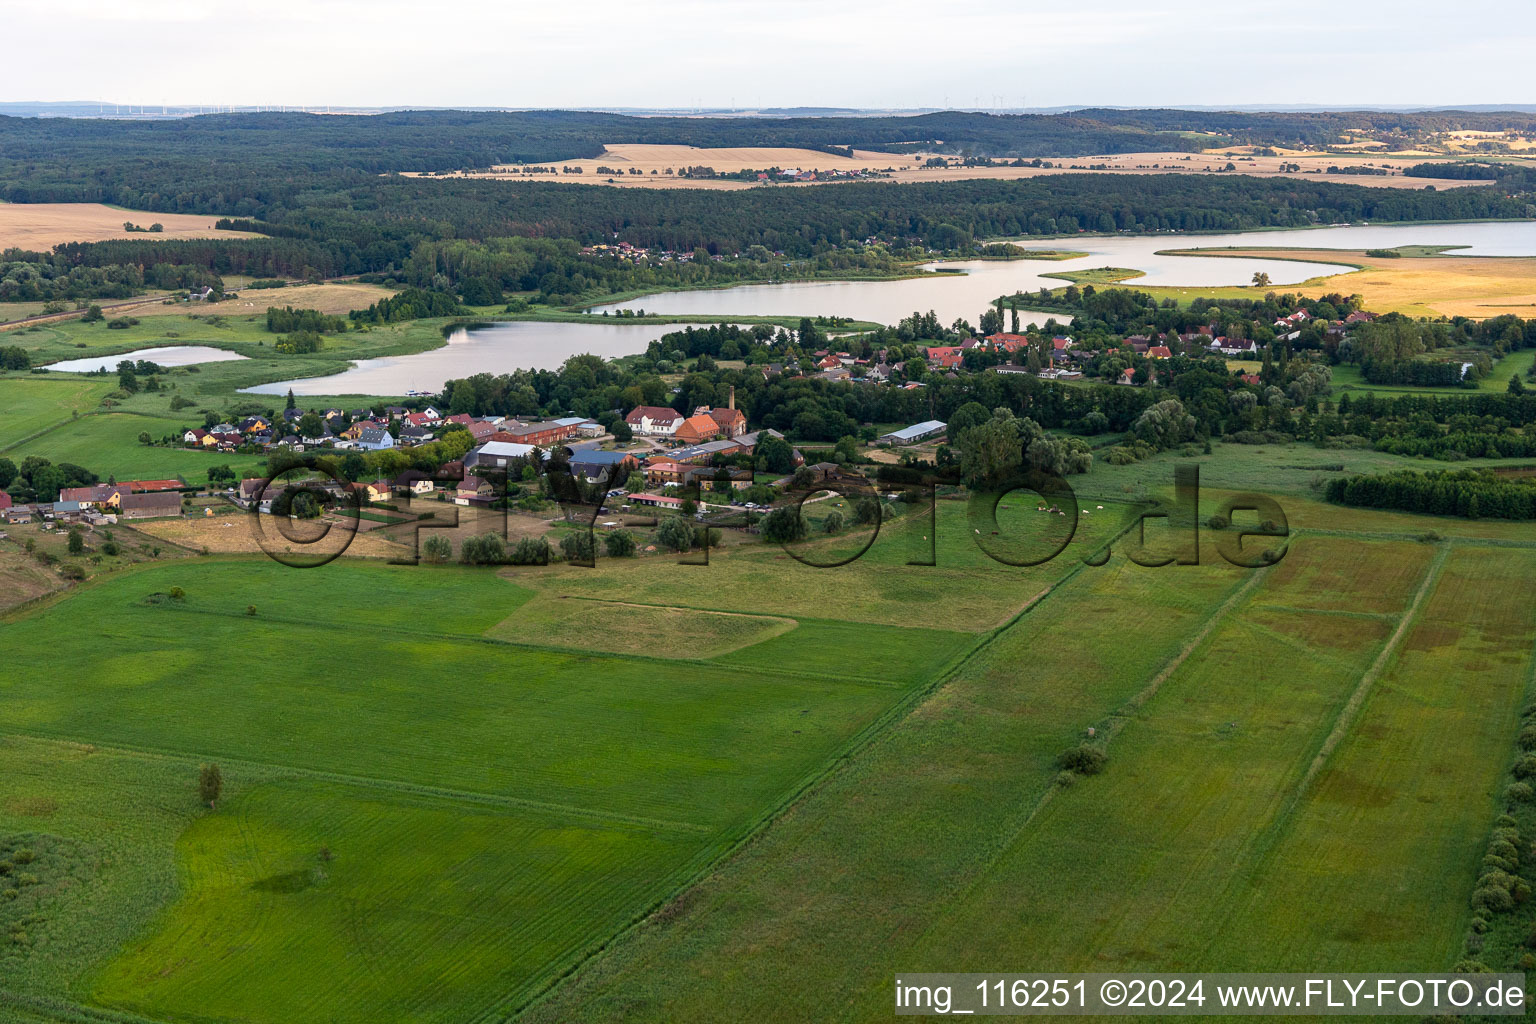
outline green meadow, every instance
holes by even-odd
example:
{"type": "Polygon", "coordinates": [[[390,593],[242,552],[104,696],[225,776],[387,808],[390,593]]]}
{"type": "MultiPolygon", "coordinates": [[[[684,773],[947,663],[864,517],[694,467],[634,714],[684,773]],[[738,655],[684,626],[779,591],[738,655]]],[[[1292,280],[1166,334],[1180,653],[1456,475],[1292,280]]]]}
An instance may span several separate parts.
{"type": "Polygon", "coordinates": [[[1000,962],[1060,971],[1353,970],[1449,969],[1460,957],[1472,913],[1468,905],[1531,679],[1536,613],[1515,596],[1536,566],[1536,544],[1462,537],[1434,542],[1415,541],[1373,522],[1295,537],[1279,565],[1251,572],[1213,564],[1146,570],[1121,562],[1079,570],[979,649],[920,706],[846,763],[756,842],[696,884],[665,918],[646,922],[524,1015],[530,1021],[782,1019],[884,1019],[892,970],[994,970],[1000,962]],[[1061,776],[1054,757],[1090,737],[1108,756],[1101,774],[1061,776]]]}
{"type": "MultiPolygon", "coordinates": [[[[884,630],[901,670],[880,673],[810,651],[882,640],[829,622],[656,608],[649,644],[613,640],[608,603],[555,598],[552,585],[585,570],[519,572],[345,562],[302,572],[257,559],[205,559],[124,571],[86,585],[55,605],[1,624],[9,664],[51,664],[48,672],[7,674],[0,685],[0,756],[25,762],[25,787],[0,808],[0,833],[54,837],[71,851],[25,941],[11,948],[3,988],[39,1014],[49,996],[169,1020],[230,1016],[245,1020],[458,1020],[498,1006],[516,1007],[711,863],[928,680],[921,668],[942,665],[975,639],[965,632],[884,630]],[[227,783],[216,812],[196,805],[197,764],[218,761],[227,783]],[[58,645],[62,624],[89,621],[92,644],[58,645]],[[107,922],[91,941],[70,934],[69,923],[91,913],[107,922]],[[111,845],[95,843],[84,824],[110,822],[111,845]],[[97,794],[90,781],[103,774],[115,783],[97,794]]],[[[635,562],[606,570],[616,591],[635,562]]],[[[703,573],[732,571],[723,557],[703,573]]]]}

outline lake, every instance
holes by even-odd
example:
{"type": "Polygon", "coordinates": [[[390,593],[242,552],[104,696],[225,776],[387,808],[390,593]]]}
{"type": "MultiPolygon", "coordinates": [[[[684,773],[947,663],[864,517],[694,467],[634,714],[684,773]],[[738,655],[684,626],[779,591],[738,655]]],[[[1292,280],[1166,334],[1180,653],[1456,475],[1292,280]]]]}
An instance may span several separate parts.
{"type": "MultiPolygon", "coordinates": [[[[894,281],[812,282],[741,286],[715,290],[660,293],[594,309],[640,309],[664,315],[841,315],[890,325],[914,312],[936,311],[942,324],[962,317],[973,323],[998,295],[1063,285],[1062,280],[1042,277],[1044,273],[1114,266],[1145,271],[1128,285],[1199,286],[1245,285],[1262,270],[1278,288],[1316,277],[1350,272],[1350,267],[1279,260],[1156,255],[1162,249],[1247,246],[1354,249],[1391,247],[1411,244],[1468,246],[1459,255],[1536,256],[1536,221],[1380,226],[1362,225],[1210,235],[1174,235],[1015,239],[1021,247],[1059,247],[1088,252],[1089,256],[1066,260],[968,261],[928,265],[966,271],[962,274],[894,281]]],[[[1046,318],[1021,314],[1021,321],[1039,324],[1046,318]]]]}
{"type": "Polygon", "coordinates": [[[354,368],[332,376],[281,381],[244,390],[254,394],[285,394],[291,388],[296,395],[403,395],[409,392],[438,393],[447,380],[482,372],[502,374],[518,369],[557,369],[572,355],[588,353],[611,358],[644,352],[650,342],[687,324],[559,323],[528,321],[490,323],[452,330],[444,347],[416,354],[359,360],[354,368]]]}
{"type": "Polygon", "coordinates": [[[126,360],[137,361],[146,360],[165,367],[176,367],[202,363],[227,361],[245,359],[243,355],[221,349],[205,346],[165,346],[137,350],[114,355],[83,358],[47,364],[45,368],[52,371],[85,373],[101,370],[114,371],[119,363],[126,360]]]}
{"type": "MultiPolygon", "coordinates": [[[[962,317],[973,323],[998,295],[1060,286],[1063,281],[1040,276],[1046,272],[1114,266],[1145,271],[1131,285],[1208,286],[1248,284],[1257,271],[1267,272],[1277,289],[1314,277],[1348,273],[1350,268],[1329,264],[1246,258],[1159,256],[1161,249],[1246,246],[1362,249],[1418,244],[1463,246],[1458,255],[1536,256],[1536,221],[1373,226],[1363,225],[1211,235],[1122,236],[1016,240],[1026,247],[1070,247],[1090,255],[1070,260],[969,261],[928,265],[962,272],[891,281],[813,282],[741,286],[723,289],[659,293],[594,309],[640,309],[664,315],[704,315],[724,320],[743,315],[838,315],[891,324],[915,311],[935,310],[944,324],[962,317]]],[[[556,369],[572,354],[591,353],[610,358],[643,352],[651,340],[685,325],[677,324],[501,322],[453,331],[445,347],[418,354],[359,361],[355,368],[333,376],[272,383],[248,390],[258,393],[404,395],[409,391],[438,392],[446,380],[479,372],[504,373],[520,368],[556,369]]],[[[1023,323],[1043,323],[1046,315],[1020,313],[1023,323]]]]}

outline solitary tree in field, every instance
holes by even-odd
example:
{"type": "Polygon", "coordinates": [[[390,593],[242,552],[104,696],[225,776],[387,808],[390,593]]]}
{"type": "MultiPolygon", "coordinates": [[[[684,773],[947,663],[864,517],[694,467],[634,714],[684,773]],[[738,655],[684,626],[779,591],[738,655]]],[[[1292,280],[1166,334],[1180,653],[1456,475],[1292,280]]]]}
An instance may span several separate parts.
{"type": "Polygon", "coordinates": [[[222,780],[220,770],[216,763],[205,763],[200,766],[199,775],[199,791],[200,799],[208,804],[211,809],[216,809],[216,802],[222,791],[222,780]]]}
{"type": "Polygon", "coordinates": [[[82,553],[84,549],[83,537],[81,533],[78,529],[71,529],[68,535],[68,553],[77,555],[82,553]]]}
{"type": "Polygon", "coordinates": [[[1267,287],[1270,283],[1270,275],[1266,272],[1261,271],[1253,273],[1252,284],[1257,287],[1267,287]]]}
{"type": "Polygon", "coordinates": [[[423,556],[429,563],[443,563],[449,561],[452,556],[452,544],[446,537],[438,536],[430,536],[424,541],[422,549],[423,556]]]}

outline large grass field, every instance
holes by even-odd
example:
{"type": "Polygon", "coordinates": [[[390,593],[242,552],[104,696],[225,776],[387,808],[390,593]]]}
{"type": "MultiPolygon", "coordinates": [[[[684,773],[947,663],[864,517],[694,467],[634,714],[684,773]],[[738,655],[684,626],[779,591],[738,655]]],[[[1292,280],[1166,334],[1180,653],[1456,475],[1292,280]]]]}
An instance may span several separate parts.
{"type": "Polygon", "coordinates": [[[1536,613],[1514,596],[1536,566],[1536,546],[1487,548],[1469,539],[1428,543],[1358,532],[1298,536],[1281,564],[1255,573],[1212,567],[1082,569],[965,663],[951,681],[782,818],[761,839],[689,890],[667,913],[637,929],[525,1015],[527,1020],[885,1019],[893,971],[995,969],[1001,962],[1045,970],[1446,970],[1459,958],[1471,913],[1468,905],[1531,672],[1536,613]],[[1094,728],[1110,759],[1101,775],[1060,780],[1052,760],[1094,728]]]}
{"type": "MultiPolygon", "coordinates": [[[[0,910],[0,1003],[41,1021],[95,1006],[163,1021],[579,1020],[884,1019],[891,971],[1029,964],[1046,969],[1447,969],[1456,958],[1471,915],[1467,905],[1530,672],[1536,613],[1509,598],[1536,567],[1536,548],[1510,524],[1434,521],[1449,538],[1420,540],[1419,517],[1321,506],[1303,482],[1278,492],[1300,534],[1277,566],[1255,572],[1226,565],[1206,530],[1201,566],[1132,566],[1117,539],[1128,504],[1085,498],[1079,536],[1059,559],[1028,569],[986,559],[963,503],[889,522],[864,557],[838,569],[813,569],[766,545],[715,552],[706,567],[661,557],[500,571],[345,561],[303,572],[244,557],[131,566],[0,624],[8,663],[47,669],[0,674],[0,767],[17,783],[0,798],[0,843],[36,849],[37,879],[0,910]],[[1092,731],[1110,759],[1101,775],[1062,777],[1055,759],[1092,731]],[[216,812],[196,803],[197,764],[218,761],[227,783],[216,812]],[[1107,541],[1115,553],[1103,567],[1081,561],[1107,541]]],[[[1011,499],[1000,530],[1048,534],[1061,524],[1011,499]]],[[[1222,487],[1247,484],[1220,454],[1205,458],[1222,487]]],[[[1173,458],[1128,481],[1153,494],[1173,458]]]]}
{"type": "MultiPolygon", "coordinates": [[[[25,946],[10,950],[3,988],[37,1003],[46,995],[168,1020],[460,1020],[495,1006],[519,1006],[582,955],[678,889],[974,640],[975,634],[658,608],[638,619],[651,636],[606,618],[609,603],[558,599],[556,585],[585,571],[504,572],[346,562],[303,573],[255,559],[199,560],[127,570],[83,587],[64,601],[1,625],[8,664],[53,662],[47,673],[5,673],[0,691],[0,756],[24,760],[26,786],[0,808],[0,831],[61,852],[25,946]],[[227,790],[215,813],[196,806],[196,764],[207,759],[222,764],[227,790]],[[894,667],[881,673],[845,651],[854,643],[886,644],[894,667]],[[111,919],[88,941],[68,931],[86,913],[111,919]],[[92,642],[59,646],[59,630],[89,621],[92,642]],[[123,838],[109,849],[90,842],[89,821],[123,838]],[[95,796],[90,781],[104,773],[115,785],[95,796]]],[[[708,567],[670,566],[672,572],[742,573],[721,555],[708,567]]],[[[605,563],[611,588],[646,565],[605,563]]]]}
{"type": "Polygon", "coordinates": [[[69,421],[73,415],[93,411],[116,383],[100,379],[73,376],[65,377],[0,376],[0,449],[8,449],[26,438],[52,427],[69,421]]]}

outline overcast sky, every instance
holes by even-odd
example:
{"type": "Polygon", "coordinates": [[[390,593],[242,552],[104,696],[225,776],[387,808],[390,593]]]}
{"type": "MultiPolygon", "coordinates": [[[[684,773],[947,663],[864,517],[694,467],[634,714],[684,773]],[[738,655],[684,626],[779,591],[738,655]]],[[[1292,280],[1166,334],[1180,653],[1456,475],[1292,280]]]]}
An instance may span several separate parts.
{"type": "Polygon", "coordinates": [[[1202,0],[759,0],[242,0],[0,0],[0,20],[8,40],[0,99],[199,104],[654,107],[815,105],[873,107],[1123,105],[1536,103],[1536,76],[1528,64],[1536,39],[1536,3],[1526,0],[1295,0],[1260,6],[1202,0]]]}

